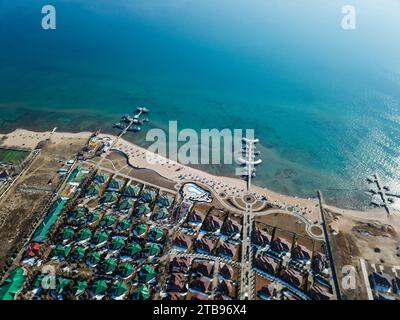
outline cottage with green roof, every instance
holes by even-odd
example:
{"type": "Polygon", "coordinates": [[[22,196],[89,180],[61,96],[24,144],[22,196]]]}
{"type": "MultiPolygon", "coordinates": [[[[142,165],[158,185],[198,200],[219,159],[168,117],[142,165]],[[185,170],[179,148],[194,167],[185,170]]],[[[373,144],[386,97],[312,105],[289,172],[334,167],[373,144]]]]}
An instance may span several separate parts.
{"type": "Polygon", "coordinates": [[[117,206],[117,210],[122,212],[126,212],[130,210],[130,209],[134,207],[136,201],[134,198],[122,197],[118,203],[117,206]]]}
{"type": "Polygon", "coordinates": [[[100,188],[99,185],[95,184],[93,184],[86,190],[85,195],[85,197],[89,198],[96,197],[98,196],[100,192],[100,188]]]}
{"type": "Polygon", "coordinates": [[[149,189],[148,188],[143,190],[140,196],[140,200],[147,203],[151,203],[151,202],[155,201],[156,197],[156,193],[157,194],[155,190],[149,189]]]}
{"type": "Polygon", "coordinates": [[[101,256],[99,252],[95,251],[96,252],[91,252],[88,256],[86,260],[86,264],[91,267],[94,267],[99,263],[100,259],[101,256]]]}
{"type": "Polygon", "coordinates": [[[73,286],[73,294],[75,297],[79,297],[80,296],[84,293],[85,293],[86,289],[87,289],[88,285],[87,281],[76,280],[73,286]]]}
{"type": "Polygon", "coordinates": [[[87,216],[86,223],[87,225],[91,225],[94,224],[100,219],[101,215],[99,211],[97,210],[90,212],[87,216]]]}
{"type": "Polygon", "coordinates": [[[110,191],[115,191],[117,192],[121,190],[124,184],[124,181],[120,179],[114,178],[113,178],[108,185],[107,190],[110,191]]]}
{"type": "Polygon", "coordinates": [[[117,228],[120,231],[126,231],[130,228],[131,224],[131,221],[128,219],[123,219],[118,223],[117,228]]]}
{"type": "Polygon", "coordinates": [[[110,244],[110,248],[112,251],[116,251],[122,249],[125,245],[125,239],[122,237],[118,236],[113,238],[110,244]]]}
{"type": "Polygon", "coordinates": [[[118,273],[121,277],[125,279],[129,277],[134,273],[136,272],[136,269],[131,263],[125,262],[118,267],[118,273]]]}
{"type": "Polygon", "coordinates": [[[98,280],[93,283],[93,284],[90,291],[91,295],[96,299],[100,299],[106,294],[108,287],[107,282],[104,280],[98,280]]]}
{"type": "Polygon", "coordinates": [[[78,246],[74,248],[70,256],[70,257],[73,261],[78,262],[83,261],[83,260],[85,256],[85,248],[81,246],[78,246]]]}
{"type": "Polygon", "coordinates": [[[126,187],[123,193],[124,196],[131,197],[135,197],[135,198],[139,196],[141,188],[140,186],[132,183],[126,187]]]}
{"type": "Polygon", "coordinates": [[[145,236],[145,235],[147,231],[147,225],[142,223],[137,223],[133,228],[132,232],[135,237],[139,238],[145,236]]]}
{"type": "Polygon", "coordinates": [[[92,239],[91,238],[91,243],[96,246],[100,246],[106,243],[108,239],[108,234],[106,232],[102,231],[97,233],[96,233],[92,239]]]}
{"type": "Polygon", "coordinates": [[[71,282],[71,280],[65,278],[60,276],[57,276],[56,279],[56,288],[51,290],[51,294],[54,299],[57,299],[62,300],[62,293],[64,293],[68,288],[71,282]]]}
{"type": "Polygon", "coordinates": [[[84,219],[85,219],[87,212],[88,214],[88,209],[84,207],[79,207],[79,208],[75,210],[68,213],[67,216],[69,220],[76,221],[81,221],[84,219]]]}
{"type": "Polygon", "coordinates": [[[83,243],[88,241],[91,237],[92,236],[92,232],[91,229],[87,228],[84,228],[78,233],[77,240],[79,243],[83,243]]]}
{"type": "Polygon", "coordinates": [[[107,259],[106,259],[101,263],[99,267],[99,271],[106,274],[110,274],[116,269],[117,263],[115,259],[109,258],[107,259]]]}
{"type": "Polygon", "coordinates": [[[105,215],[101,221],[100,220],[99,226],[103,228],[107,228],[111,227],[115,224],[116,218],[115,216],[109,215],[105,215]]]}
{"type": "Polygon", "coordinates": [[[75,234],[75,230],[72,227],[68,226],[67,226],[60,232],[58,236],[59,238],[60,239],[64,241],[69,240],[73,238],[75,234]]]}
{"type": "Polygon", "coordinates": [[[150,291],[148,286],[144,284],[140,285],[136,288],[134,290],[132,294],[132,299],[135,300],[149,300],[150,298],[150,291]]]}
{"type": "Polygon", "coordinates": [[[141,252],[142,250],[142,248],[138,242],[133,242],[129,244],[122,250],[121,258],[135,259],[141,252]]]}
{"type": "Polygon", "coordinates": [[[157,276],[155,269],[150,265],[146,264],[141,267],[139,274],[139,281],[142,283],[148,283],[156,279],[156,274],[157,276]]]}
{"type": "Polygon", "coordinates": [[[175,197],[172,195],[165,193],[158,197],[156,203],[159,207],[163,207],[168,208],[172,205],[173,202],[175,197]]]}
{"type": "Polygon", "coordinates": [[[57,244],[55,248],[52,251],[51,256],[60,260],[64,260],[69,254],[71,250],[71,246],[66,246],[59,244],[57,244]]]}
{"type": "Polygon", "coordinates": [[[169,216],[170,215],[169,212],[165,207],[161,207],[161,208],[156,209],[152,216],[152,220],[157,221],[161,221],[167,219],[169,216]]]}
{"type": "Polygon", "coordinates": [[[156,242],[161,241],[166,233],[167,232],[163,229],[159,227],[152,227],[148,235],[148,239],[151,241],[156,242]]]}
{"type": "Polygon", "coordinates": [[[134,214],[139,217],[151,213],[151,210],[148,203],[139,203],[134,210],[134,214]]]}
{"type": "Polygon", "coordinates": [[[159,255],[162,249],[162,247],[160,244],[152,243],[147,243],[144,250],[146,258],[147,257],[151,257],[159,255]]]}
{"type": "Polygon", "coordinates": [[[112,288],[111,289],[111,298],[116,300],[120,300],[124,298],[128,292],[129,291],[127,286],[126,286],[125,282],[121,281],[116,281],[112,288]]]}
{"type": "Polygon", "coordinates": [[[118,195],[114,192],[110,192],[108,191],[104,193],[103,197],[102,197],[100,202],[103,204],[111,204],[115,203],[118,199],[118,195]]]}

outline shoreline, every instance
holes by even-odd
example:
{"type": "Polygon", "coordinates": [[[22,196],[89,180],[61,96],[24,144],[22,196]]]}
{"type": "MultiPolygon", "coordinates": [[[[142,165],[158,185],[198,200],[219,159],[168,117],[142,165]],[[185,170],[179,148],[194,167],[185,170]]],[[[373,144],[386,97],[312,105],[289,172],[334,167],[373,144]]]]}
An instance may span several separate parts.
{"type": "MultiPolygon", "coordinates": [[[[245,190],[246,183],[241,179],[223,176],[216,176],[210,173],[178,163],[149,152],[144,148],[137,145],[130,141],[120,138],[113,148],[125,153],[129,159],[128,162],[131,166],[153,170],[162,176],[176,182],[182,182],[182,175],[187,180],[197,181],[201,183],[207,182],[213,188],[216,193],[226,193],[227,196],[234,196],[245,190]],[[147,161],[146,154],[156,159],[156,163],[151,164],[147,161]]],[[[92,133],[87,131],[75,133],[71,132],[55,132],[47,131],[39,132],[23,129],[17,129],[7,134],[0,134],[0,146],[5,147],[18,147],[34,149],[38,143],[51,137],[51,141],[58,142],[76,138],[84,138],[89,139],[92,133]]],[[[305,216],[311,219],[317,219],[319,208],[317,197],[313,198],[304,198],[281,194],[265,188],[256,185],[252,185],[251,192],[261,196],[266,196],[270,202],[274,203],[285,204],[298,208],[304,209],[305,216]]],[[[325,204],[327,208],[340,214],[344,214],[359,218],[379,220],[387,218],[383,208],[376,208],[364,211],[362,210],[356,210],[325,204]]],[[[104,137],[108,136],[117,139],[116,135],[101,132],[99,136],[104,137]]]]}

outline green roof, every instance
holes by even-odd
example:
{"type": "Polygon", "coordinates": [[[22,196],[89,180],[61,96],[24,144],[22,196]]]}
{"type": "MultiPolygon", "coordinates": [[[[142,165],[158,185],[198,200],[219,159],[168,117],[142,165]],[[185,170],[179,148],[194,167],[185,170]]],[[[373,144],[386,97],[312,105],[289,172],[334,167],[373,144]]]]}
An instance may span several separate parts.
{"type": "Polygon", "coordinates": [[[155,220],[163,220],[169,217],[169,212],[166,208],[162,207],[163,208],[160,208],[153,214],[152,219],[155,220]]]}
{"type": "Polygon", "coordinates": [[[119,297],[128,292],[128,289],[125,283],[126,282],[121,281],[117,281],[113,286],[111,290],[111,293],[113,297],[119,297]]]}
{"type": "Polygon", "coordinates": [[[75,231],[72,227],[66,227],[60,232],[59,236],[62,240],[66,240],[71,239],[74,237],[75,231]]]}
{"type": "Polygon", "coordinates": [[[93,185],[92,185],[86,190],[85,194],[87,197],[91,197],[96,196],[99,194],[100,190],[99,186],[95,184],[93,185]]]}
{"type": "Polygon", "coordinates": [[[133,300],[148,300],[150,297],[150,291],[148,286],[146,285],[140,285],[140,286],[136,288],[133,292],[132,297],[133,300]]]}
{"type": "Polygon", "coordinates": [[[91,265],[96,265],[100,260],[100,253],[98,252],[93,252],[89,254],[87,258],[87,262],[91,265]]]}
{"type": "Polygon", "coordinates": [[[96,210],[88,214],[86,222],[88,224],[90,224],[96,221],[100,218],[100,213],[96,210]]]}
{"type": "Polygon", "coordinates": [[[48,233],[51,228],[58,219],[68,200],[64,199],[58,198],[56,203],[54,203],[46,217],[43,222],[35,232],[35,233],[32,239],[34,242],[38,242],[40,243],[45,241],[48,233]]]}
{"type": "Polygon", "coordinates": [[[114,259],[110,258],[106,259],[101,263],[101,264],[99,268],[102,272],[107,273],[111,272],[116,268],[117,264],[117,263],[114,259]]]}
{"type": "Polygon", "coordinates": [[[66,258],[70,252],[71,251],[71,247],[69,246],[64,246],[60,244],[57,244],[55,248],[52,251],[52,256],[55,256],[59,258],[66,258]]]}
{"type": "Polygon", "coordinates": [[[102,184],[106,182],[109,178],[109,176],[105,174],[97,173],[94,178],[94,181],[99,184],[102,184]]]}
{"type": "Polygon", "coordinates": [[[65,288],[69,285],[71,281],[70,280],[63,277],[58,276],[57,279],[56,292],[60,294],[61,293],[62,293],[65,288]]]}
{"type": "Polygon", "coordinates": [[[78,240],[81,241],[91,238],[92,234],[92,231],[90,229],[86,228],[84,229],[83,229],[79,232],[78,236],[78,240]]]}
{"type": "Polygon", "coordinates": [[[108,235],[107,233],[102,231],[103,232],[100,232],[96,233],[92,239],[92,243],[97,244],[103,243],[103,242],[107,241],[108,237],[108,235]]]}
{"type": "Polygon", "coordinates": [[[156,191],[147,189],[146,189],[142,191],[140,198],[143,202],[151,202],[155,200],[156,195],[156,191]]]}
{"type": "Polygon", "coordinates": [[[139,223],[135,225],[133,229],[133,233],[136,237],[140,237],[146,233],[147,231],[147,227],[146,225],[142,223],[139,223]]]}
{"type": "Polygon", "coordinates": [[[171,206],[174,199],[174,197],[172,195],[164,194],[160,196],[159,196],[157,200],[157,202],[158,206],[163,207],[169,207],[171,206]]]}
{"type": "Polygon", "coordinates": [[[76,210],[72,211],[68,213],[68,218],[71,219],[77,220],[83,218],[84,218],[88,211],[87,209],[83,207],[80,207],[76,210]]]}
{"type": "Polygon", "coordinates": [[[118,229],[123,231],[129,229],[129,228],[131,224],[130,220],[126,219],[121,220],[118,224],[118,229]]]}
{"type": "Polygon", "coordinates": [[[115,179],[115,178],[111,180],[107,188],[109,190],[120,190],[124,183],[124,181],[120,179],[115,179]]]}
{"type": "Polygon", "coordinates": [[[121,199],[118,204],[117,207],[118,210],[127,210],[131,209],[134,205],[135,203],[135,199],[129,198],[124,198],[126,197],[122,198],[121,199]]]}
{"type": "Polygon", "coordinates": [[[114,192],[105,192],[104,195],[101,200],[102,203],[112,203],[117,201],[117,194],[114,192]]]}
{"type": "Polygon", "coordinates": [[[82,246],[79,246],[75,247],[71,254],[71,256],[74,260],[79,261],[83,259],[85,255],[85,250],[82,246]]]}
{"type": "Polygon", "coordinates": [[[135,184],[131,184],[127,187],[126,187],[123,193],[124,195],[132,197],[137,197],[139,195],[141,187],[135,184]]]}
{"type": "Polygon", "coordinates": [[[155,241],[160,241],[163,237],[165,233],[163,229],[159,227],[155,227],[151,229],[148,236],[150,240],[155,241]]]}
{"type": "Polygon", "coordinates": [[[133,242],[129,244],[124,251],[128,255],[132,257],[133,257],[137,254],[141,252],[142,249],[139,243],[135,242],[133,242]]]}
{"type": "Polygon", "coordinates": [[[116,221],[116,217],[115,216],[107,215],[100,221],[100,226],[104,227],[108,227],[112,226],[115,222],[116,221]]]}
{"type": "Polygon", "coordinates": [[[161,246],[159,244],[153,243],[147,243],[145,249],[146,255],[149,256],[153,256],[158,255],[161,251],[161,246]]]}
{"type": "Polygon", "coordinates": [[[111,249],[114,250],[118,250],[124,247],[125,246],[125,242],[124,238],[120,237],[116,237],[112,239],[111,245],[111,249]]]}
{"type": "Polygon", "coordinates": [[[93,284],[92,289],[93,295],[103,295],[106,293],[108,286],[105,280],[98,280],[93,284]]]}
{"type": "Polygon", "coordinates": [[[136,268],[131,264],[127,262],[124,262],[124,263],[120,265],[118,269],[119,273],[122,277],[128,277],[133,274],[136,270],[136,268]]]}
{"type": "Polygon", "coordinates": [[[0,288],[0,300],[14,300],[17,294],[20,292],[24,285],[26,280],[25,270],[22,268],[18,268],[14,270],[13,270],[9,276],[4,282],[2,286],[0,288]]]}
{"type": "MultiPolygon", "coordinates": [[[[35,278],[31,285],[33,289],[34,288],[40,288],[42,287],[42,283],[44,276],[42,273],[39,273],[35,278]]],[[[50,277],[46,278],[50,280],[50,277]]]]}
{"type": "Polygon", "coordinates": [[[140,216],[145,215],[151,212],[151,210],[148,203],[140,203],[135,209],[134,211],[136,215],[140,216]]]}
{"type": "Polygon", "coordinates": [[[151,266],[146,264],[141,267],[141,269],[139,273],[139,280],[144,283],[146,283],[152,280],[156,277],[156,273],[154,268],[151,266]]]}
{"type": "Polygon", "coordinates": [[[75,296],[79,296],[79,295],[83,294],[88,286],[88,285],[87,281],[83,281],[77,280],[74,285],[73,287],[74,293],[75,296]]]}

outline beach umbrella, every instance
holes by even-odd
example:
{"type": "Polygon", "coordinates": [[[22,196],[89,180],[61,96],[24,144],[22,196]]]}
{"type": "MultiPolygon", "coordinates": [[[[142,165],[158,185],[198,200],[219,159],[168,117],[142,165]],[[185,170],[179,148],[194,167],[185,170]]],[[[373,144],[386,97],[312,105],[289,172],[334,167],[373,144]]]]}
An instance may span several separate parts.
{"type": "Polygon", "coordinates": [[[132,295],[132,299],[135,300],[148,300],[150,297],[150,291],[148,286],[146,285],[139,285],[134,291],[132,295]]]}
{"type": "Polygon", "coordinates": [[[119,273],[122,277],[126,278],[130,276],[136,271],[135,267],[131,264],[127,262],[126,262],[122,264],[121,264],[118,269],[119,273]]]}

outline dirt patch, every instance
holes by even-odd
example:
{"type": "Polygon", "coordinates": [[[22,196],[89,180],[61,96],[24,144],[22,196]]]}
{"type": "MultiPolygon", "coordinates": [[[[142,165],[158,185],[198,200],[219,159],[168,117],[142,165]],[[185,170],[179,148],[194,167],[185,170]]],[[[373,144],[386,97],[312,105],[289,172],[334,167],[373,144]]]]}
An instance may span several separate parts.
{"type": "Polygon", "coordinates": [[[75,138],[75,139],[63,142],[54,143],[50,142],[43,144],[43,149],[34,161],[31,166],[16,182],[0,202],[0,270],[4,267],[7,259],[19,250],[25,239],[32,230],[34,223],[41,213],[44,205],[49,200],[59,181],[57,171],[63,164],[67,160],[74,156],[86,141],[85,139],[75,138]]]}

